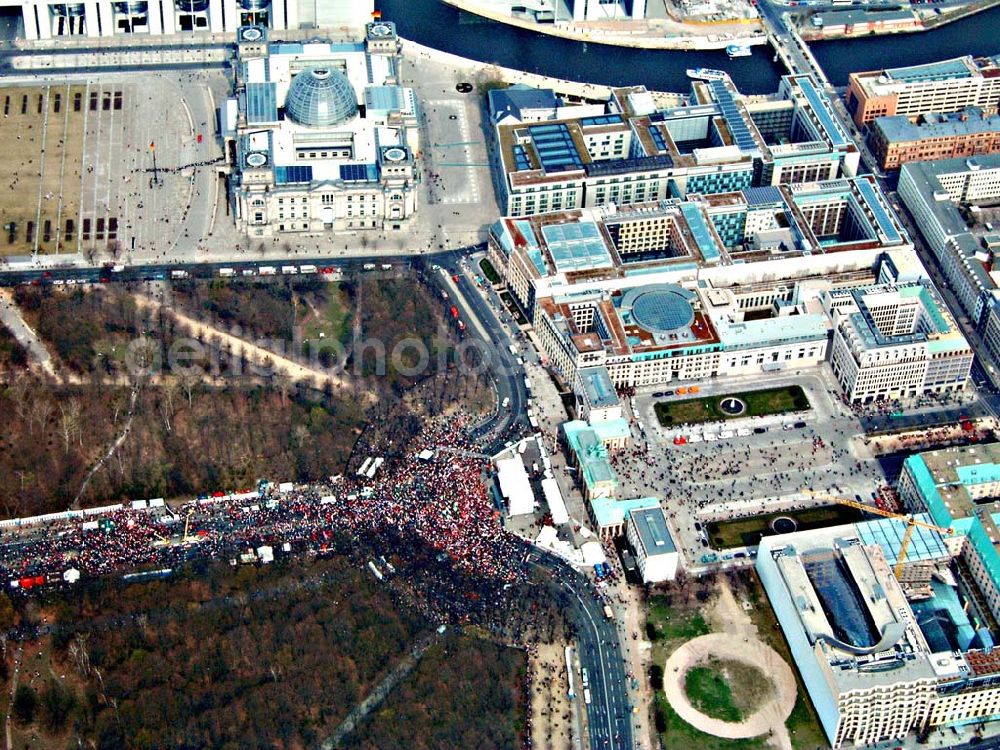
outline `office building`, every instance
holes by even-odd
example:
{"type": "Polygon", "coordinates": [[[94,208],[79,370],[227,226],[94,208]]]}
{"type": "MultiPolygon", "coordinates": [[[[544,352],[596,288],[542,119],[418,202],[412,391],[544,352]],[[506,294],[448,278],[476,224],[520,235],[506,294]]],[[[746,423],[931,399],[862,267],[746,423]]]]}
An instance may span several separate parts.
{"type": "Polygon", "coordinates": [[[694,194],[726,193],[761,185],[828,180],[855,174],[860,158],[856,148],[833,114],[830,103],[808,75],[784,76],[777,96],[770,99],[746,101],[728,79],[693,82],[688,105],[658,110],[651,94],[642,87],[616,88],[602,113],[523,122],[496,116],[496,161],[501,203],[507,215],[516,216],[609,205],[644,204],[694,194]]]}
{"type": "Polygon", "coordinates": [[[237,227],[252,237],[360,230],[404,230],[417,209],[415,153],[419,150],[418,106],[413,90],[398,84],[398,43],[392,23],[369,23],[365,43],[260,43],[267,30],[257,27],[240,28],[234,94],[219,111],[228,153],[232,156],[230,196],[237,227]]]}
{"type": "Polygon", "coordinates": [[[1000,68],[995,57],[977,58],[967,56],[944,61],[901,68],[891,68],[850,74],[846,100],[847,108],[859,128],[872,122],[878,117],[898,115],[913,119],[928,113],[949,113],[958,112],[970,106],[978,107],[990,114],[996,113],[1000,97],[1000,68]]]}
{"type": "Polygon", "coordinates": [[[570,384],[580,368],[604,367],[615,385],[640,386],[686,380],[814,367],[825,359],[829,341],[829,322],[815,298],[810,303],[783,305],[776,315],[749,320],[731,289],[689,289],[669,283],[637,283],[606,292],[578,292],[541,299],[536,307],[535,329],[552,371],[570,384]]]}
{"type": "Polygon", "coordinates": [[[567,387],[578,387],[578,372],[603,367],[615,387],[804,368],[820,364],[827,356],[832,326],[818,296],[825,289],[917,280],[925,277],[907,236],[889,210],[875,183],[867,177],[810,184],[749,189],[736,193],[661,202],[653,205],[571,211],[500,220],[491,228],[489,258],[533,324],[546,360],[567,387]]]}
{"type": "Polygon", "coordinates": [[[919,29],[923,26],[920,18],[914,11],[909,9],[889,10],[875,9],[871,11],[856,8],[848,10],[839,10],[825,11],[812,17],[809,29],[803,31],[803,39],[811,40],[817,37],[848,35],[860,35],[874,33],[885,33],[919,29]]]}
{"type": "Polygon", "coordinates": [[[900,499],[908,509],[928,512],[936,525],[953,529],[957,538],[953,543],[959,548],[962,571],[974,582],[979,593],[976,600],[981,611],[977,615],[978,622],[985,623],[1000,618],[1000,555],[997,548],[1000,537],[997,521],[1000,517],[1000,504],[994,499],[1000,496],[1000,442],[984,445],[950,448],[926,452],[908,457],[904,462],[897,489],[900,499]]]}
{"type": "Polygon", "coordinates": [[[663,510],[658,506],[654,508],[633,509],[627,513],[626,538],[634,551],[638,569],[644,583],[657,583],[675,579],[679,560],[679,555],[668,528],[663,510]]]}
{"type": "Polygon", "coordinates": [[[579,386],[575,389],[577,394],[578,414],[582,419],[591,423],[600,422],[608,422],[622,419],[622,408],[613,384],[604,368],[583,368],[578,371],[579,386]]]}
{"type": "Polygon", "coordinates": [[[926,161],[989,154],[1000,152],[1000,116],[995,113],[989,115],[979,108],[971,107],[953,115],[935,114],[922,115],[916,123],[903,116],[880,117],[875,120],[871,127],[870,141],[873,153],[883,170],[895,169],[910,161],[926,161]]]}
{"type": "Polygon", "coordinates": [[[242,26],[254,26],[277,30],[308,28],[361,31],[372,18],[375,0],[325,0],[321,3],[302,0],[131,0],[127,2],[113,2],[109,0],[88,0],[84,2],[56,3],[15,0],[0,0],[1,5],[21,8],[21,24],[18,33],[28,40],[45,40],[66,37],[103,37],[129,35],[166,35],[191,32],[232,33],[242,26]]]}
{"type": "MultiPolygon", "coordinates": [[[[900,579],[892,574],[908,528],[904,519],[886,518],[831,528],[765,537],[759,547],[756,567],[828,739],[834,748],[882,743],[902,744],[914,734],[948,726],[959,730],[1000,718],[1000,652],[994,650],[996,623],[985,598],[995,583],[983,569],[979,550],[993,550],[989,535],[995,533],[962,516],[997,491],[996,445],[969,449],[947,449],[909,458],[899,484],[913,510],[935,509],[917,514],[916,519],[956,530],[944,535],[932,528],[913,526],[900,579]]],[[[988,517],[997,510],[989,505],[976,515],[988,517]]],[[[984,563],[998,570],[993,555],[984,563]]]]}
{"type": "MultiPolygon", "coordinates": [[[[906,533],[905,519],[883,519],[850,525],[763,538],[758,550],[757,569],[831,746],[866,746],[884,742],[902,744],[909,734],[950,726],[957,728],[1000,719],[1000,655],[994,651],[994,623],[970,574],[966,558],[971,542],[963,535],[943,535],[933,529],[914,525],[899,582],[892,573],[906,533]]],[[[933,516],[921,512],[916,520],[930,522],[933,516]]]]}
{"type": "MultiPolygon", "coordinates": [[[[753,276],[753,269],[745,268],[759,262],[813,258],[801,268],[825,266],[828,255],[830,269],[839,266],[839,258],[852,251],[912,248],[909,237],[871,177],[852,179],[745,189],[738,192],[666,200],[653,203],[554,212],[526,217],[506,217],[492,224],[488,245],[489,258],[530,320],[534,316],[536,299],[564,292],[577,284],[610,286],[636,276],[659,280],[724,277],[742,273],[753,276]]],[[[768,307],[774,298],[769,299],[754,307],[768,307]]],[[[791,273],[794,263],[784,265],[791,273]]]]}
{"type": "Polygon", "coordinates": [[[823,304],[832,320],[834,333],[830,359],[833,371],[851,404],[862,404],[891,399],[907,398],[925,394],[959,391],[965,387],[973,361],[973,352],[944,304],[928,280],[901,284],[882,284],[858,288],[829,290],[823,294],[823,304]]]}
{"type": "Polygon", "coordinates": [[[964,312],[979,331],[989,359],[984,365],[995,383],[999,382],[997,372],[1000,365],[1000,292],[991,253],[969,229],[962,211],[981,203],[989,205],[1000,199],[1000,153],[968,158],[904,164],[900,171],[898,193],[912,215],[930,250],[934,253],[951,289],[955,294],[964,312]]]}
{"type": "MultiPolygon", "coordinates": [[[[873,524],[859,524],[764,537],[758,548],[756,568],[831,747],[860,746],[885,741],[898,742],[927,723],[935,695],[937,677],[930,649],[885,556],[893,554],[905,529],[903,522],[887,519],[873,524]]],[[[947,560],[948,552],[936,532],[918,527],[907,559],[947,560]]]]}
{"type": "Polygon", "coordinates": [[[915,162],[904,164],[900,171],[898,194],[907,206],[928,246],[935,255],[951,287],[968,316],[978,322],[983,315],[986,303],[996,285],[985,265],[989,258],[979,241],[972,235],[959,207],[990,202],[1000,199],[1000,154],[961,159],[952,159],[930,162],[915,162]]]}

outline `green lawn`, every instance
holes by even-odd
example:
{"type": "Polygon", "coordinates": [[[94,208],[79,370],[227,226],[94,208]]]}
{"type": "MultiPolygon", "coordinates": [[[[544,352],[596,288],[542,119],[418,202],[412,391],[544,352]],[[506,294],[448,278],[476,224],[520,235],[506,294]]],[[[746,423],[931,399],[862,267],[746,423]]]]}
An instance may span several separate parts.
{"type": "Polygon", "coordinates": [[[334,340],[342,342],[346,340],[350,321],[350,311],[344,303],[338,287],[331,284],[331,292],[326,300],[322,300],[317,310],[321,315],[316,315],[311,308],[304,303],[299,304],[303,322],[303,340],[317,340],[321,338],[334,340]]]}
{"type": "Polygon", "coordinates": [[[857,522],[865,517],[862,512],[847,506],[833,505],[786,512],[779,512],[727,521],[708,523],[707,529],[712,547],[719,550],[737,547],[758,545],[762,536],[772,534],[770,524],[777,517],[789,517],[798,521],[798,530],[807,530],[857,522]]]}
{"type": "MultiPolygon", "coordinates": [[[[829,746],[816,714],[791,656],[790,651],[755,573],[751,572],[742,574],[748,577],[747,590],[752,609],[748,614],[757,626],[760,637],[790,665],[796,678],[798,695],[795,706],[786,723],[795,750],[810,750],[829,746]]],[[[685,641],[711,631],[701,612],[709,605],[694,598],[686,605],[679,602],[679,598],[659,595],[651,597],[647,605],[647,622],[655,628],[651,657],[652,665],[664,665],[670,654],[685,641]]],[[[725,740],[701,732],[682,720],[669,705],[661,689],[656,689],[654,707],[657,731],[664,750],[763,750],[768,747],[766,736],[742,740],[725,740]]],[[[749,714],[759,705],[760,695],[745,695],[730,688],[731,704],[749,714]]],[[[736,686],[747,677],[736,672],[737,668],[754,669],[746,665],[727,666],[730,676],[729,685],[736,686]]],[[[703,686],[696,684],[694,690],[704,690],[703,686]]],[[[705,713],[716,715],[711,707],[705,713]]]]}
{"type": "Polygon", "coordinates": [[[751,665],[731,660],[722,660],[710,657],[707,661],[690,669],[685,676],[684,688],[693,706],[706,715],[728,722],[738,722],[753,714],[762,704],[774,694],[773,686],[765,674],[751,665]]]}
{"type": "Polygon", "coordinates": [[[495,284],[499,283],[501,279],[500,275],[492,264],[488,259],[485,258],[480,261],[480,268],[483,274],[490,283],[495,284]]]}
{"type": "Polygon", "coordinates": [[[662,691],[658,691],[656,699],[656,717],[658,733],[664,750],[764,750],[768,747],[766,737],[761,737],[737,740],[728,740],[701,732],[686,722],[677,715],[667,701],[662,691]]]}
{"type": "Polygon", "coordinates": [[[685,641],[709,633],[710,629],[701,613],[693,609],[683,609],[670,605],[664,596],[654,596],[649,600],[647,612],[647,623],[653,626],[656,642],[685,641]]]}
{"type": "Polygon", "coordinates": [[[690,669],[685,676],[684,689],[694,708],[707,715],[728,722],[736,723],[743,720],[745,714],[736,704],[730,682],[713,659],[709,664],[696,666],[690,669]]]}
{"type": "Polygon", "coordinates": [[[676,401],[662,401],[656,403],[654,409],[661,426],[667,427],[684,424],[693,424],[752,416],[766,416],[810,409],[809,401],[800,386],[794,386],[695,398],[676,401]],[[728,397],[735,397],[745,401],[747,409],[744,413],[737,415],[730,415],[722,411],[719,404],[728,397]]]}

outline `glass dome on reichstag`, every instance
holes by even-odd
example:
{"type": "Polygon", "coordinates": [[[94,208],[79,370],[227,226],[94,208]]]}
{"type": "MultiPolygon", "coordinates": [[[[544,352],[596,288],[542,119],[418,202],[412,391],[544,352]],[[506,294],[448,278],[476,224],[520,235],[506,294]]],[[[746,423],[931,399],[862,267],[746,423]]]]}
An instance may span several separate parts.
{"type": "Polygon", "coordinates": [[[290,85],[285,104],[286,112],[294,121],[306,126],[323,127],[335,125],[351,118],[357,113],[356,95],[346,75],[339,71],[325,67],[315,67],[303,70],[295,76],[290,85]]]}

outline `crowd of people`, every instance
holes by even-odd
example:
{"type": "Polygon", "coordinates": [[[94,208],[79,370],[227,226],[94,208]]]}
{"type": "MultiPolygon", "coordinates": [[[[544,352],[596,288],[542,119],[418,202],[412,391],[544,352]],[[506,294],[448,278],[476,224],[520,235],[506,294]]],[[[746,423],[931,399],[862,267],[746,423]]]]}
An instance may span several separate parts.
{"type": "MultiPolygon", "coordinates": [[[[7,531],[0,541],[0,574],[7,583],[43,576],[52,581],[71,568],[88,577],[153,568],[171,567],[199,555],[230,559],[268,544],[276,552],[323,551],[337,534],[365,540],[388,555],[402,555],[410,545],[414,556],[430,554],[439,564],[468,577],[488,581],[493,587],[518,580],[525,552],[524,543],[503,528],[486,486],[486,464],[466,437],[466,416],[427,418],[406,449],[394,458],[390,457],[374,477],[340,477],[283,492],[275,485],[263,485],[258,493],[197,500],[168,511],[121,509],[91,521],[75,520],[7,531]],[[434,452],[429,460],[418,457],[425,449],[434,452]]],[[[455,599],[477,599],[476,592],[455,591],[455,599]]]]}

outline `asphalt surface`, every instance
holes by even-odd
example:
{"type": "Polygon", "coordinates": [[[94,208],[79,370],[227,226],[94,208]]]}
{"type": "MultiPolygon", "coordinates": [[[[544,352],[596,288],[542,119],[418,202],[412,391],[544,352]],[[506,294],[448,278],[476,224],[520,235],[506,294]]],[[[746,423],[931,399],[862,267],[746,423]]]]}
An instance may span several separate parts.
{"type": "Polygon", "coordinates": [[[588,578],[554,555],[536,551],[530,555],[529,564],[544,570],[552,575],[552,586],[569,619],[576,627],[578,652],[581,665],[588,672],[591,703],[586,706],[591,750],[631,750],[634,746],[632,735],[631,708],[628,703],[624,660],[615,621],[607,619],[603,610],[604,602],[588,578]]]}
{"type": "Polygon", "coordinates": [[[528,395],[524,382],[524,371],[510,352],[509,346],[515,343],[494,311],[479,292],[464,263],[466,255],[460,251],[453,251],[435,256],[432,262],[440,265],[440,270],[428,273],[435,284],[449,295],[449,299],[460,310],[460,317],[466,325],[466,335],[476,338],[490,361],[490,369],[497,396],[497,409],[487,421],[477,427],[472,436],[483,445],[484,452],[492,455],[498,452],[509,442],[520,438],[529,427],[526,414],[528,395]],[[508,399],[508,408],[501,406],[508,399]]]}

